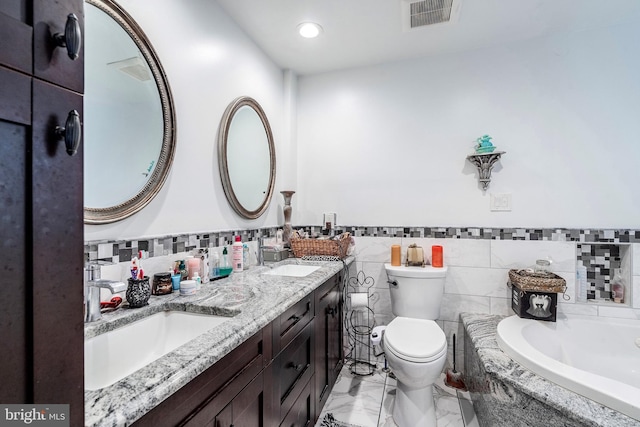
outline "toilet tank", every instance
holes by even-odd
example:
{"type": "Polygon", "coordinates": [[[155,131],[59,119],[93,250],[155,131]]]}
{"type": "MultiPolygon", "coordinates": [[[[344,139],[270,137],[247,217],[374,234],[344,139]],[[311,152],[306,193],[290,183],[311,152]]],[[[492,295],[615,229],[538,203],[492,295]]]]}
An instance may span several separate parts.
{"type": "Polygon", "coordinates": [[[393,266],[384,264],[388,279],[392,311],[395,316],[407,317],[420,319],[435,320],[439,318],[447,271],[447,267],[435,268],[431,266],[419,267],[393,266]]]}

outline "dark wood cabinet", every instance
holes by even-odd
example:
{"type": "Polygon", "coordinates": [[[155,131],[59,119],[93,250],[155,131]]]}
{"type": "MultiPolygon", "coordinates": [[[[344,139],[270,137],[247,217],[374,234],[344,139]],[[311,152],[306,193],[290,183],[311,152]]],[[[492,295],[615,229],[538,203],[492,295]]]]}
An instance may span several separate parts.
{"type": "Polygon", "coordinates": [[[280,424],[281,427],[306,427],[314,425],[316,420],[315,413],[315,406],[316,404],[312,384],[314,380],[310,380],[302,389],[300,393],[282,422],[280,424]]]}
{"type": "Polygon", "coordinates": [[[161,425],[229,427],[300,427],[313,425],[333,386],[342,365],[342,276],[340,272],[288,309],[264,328],[134,423],[136,427],[161,425]],[[320,373],[323,378],[317,383],[320,373]]]}
{"type": "MultiPolygon", "coordinates": [[[[265,410],[265,404],[264,373],[261,373],[248,385],[216,416],[214,421],[211,425],[214,427],[245,427],[262,427],[266,425],[265,410]]],[[[203,424],[196,424],[199,426],[205,425],[203,424]]]]}
{"type": "MultiPolygon", "coordinates": [[[[272,360],[271,345],[271,326],[269,325],[244,342],[234,350],[149,412],[135,423],[136,426],[154,426],[165,425],[196,426],[219,425],[225,420],[231,420],[245,411],[240,409],[247,401],[259,402],[261,418],[260,424],[251,424],[246,427],[266,425],[263,420],[267,420],[270,412],[269,402],[264,401],[263,389],[265,380],[270,384],[271,378],[270,372],[263,372],[264,367],[272,360]],[[234,405],[235,398],[243,394],[234,405]],[[251,385],[250,389],[243,391],[251,385]]],[[[248,413],[242,417],[249,417],[248,413]]]]}
{"type": "Polygon", "coordinates": [[[317,417],[326,401],[341,369],[343,364],[342,293],[342,276],[340,272],[315,290],[315,389],[317,417]]]}
{"type": "Polygon", "coordinates": [[[69,12],[75,14],[83,26],[83,0],[15,0],[0,2],[0,167],[0,225],[3,229],[0,249],[3,277],[7,284],[2,289],[3,300],[7,302],[0,315],[3,344],[0,356],[3,362],[0,368],[0,403],[70,404],[70,425],[84,425],[83,334],[83,166],[82,145],[75,156],[69,156],[56,133],[56,126],[64,127],[69,110],[83,111],[83,56],[73,60],[59,55],[57,51],[67,52],[55,46],[51,32],[58,21],[63,29],[69,12]],[[42,34],[42,41],[47,46],[37,46],[35,34],[42,34]],[[57,80],[54,75],[65,75],[57,80]]]}
{"type": "Polygon", "coordinates": [[[273,363],[276,381],[273,385],[276,412],[279,413],[279,420],[282,420],[290,410],[305,387],[314,375],[315,367],[314,359],[315,351],[314,352],[315,343],[313,338],[314,328],[314,320],[312,319],[306,326],[288,345],[276,358],[273,363]]]}

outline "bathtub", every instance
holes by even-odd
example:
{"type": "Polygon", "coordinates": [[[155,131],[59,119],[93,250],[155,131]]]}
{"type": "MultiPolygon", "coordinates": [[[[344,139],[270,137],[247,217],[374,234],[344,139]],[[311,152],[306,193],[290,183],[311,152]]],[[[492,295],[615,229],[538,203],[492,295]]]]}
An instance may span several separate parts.
{"type": "Polygon", "coordinates": [[[640,320],[634,320],[572,315],[558,315],[557,323],[525,319],[514,316],[503,319],[497,326],[497,341],[500,349],[522,365],[537,374],[565,388],[640,421],[640,320]]]}

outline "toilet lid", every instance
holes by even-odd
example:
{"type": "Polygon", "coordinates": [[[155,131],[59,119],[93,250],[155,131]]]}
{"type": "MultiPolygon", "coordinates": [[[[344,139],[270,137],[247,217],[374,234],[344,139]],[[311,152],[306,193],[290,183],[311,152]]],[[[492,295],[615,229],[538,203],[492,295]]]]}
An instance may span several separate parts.
{"type": "Polygon", "coordinates": [[[414,362],[428,362],[436,359],[442,356],[446,351],[446,338],[444,333],[436,323],[432,320],[417,319],[401,317],[397,317],[386,327],[384,337],[385,348],[393,353],[398,357],[402,359],[414,362]]]}

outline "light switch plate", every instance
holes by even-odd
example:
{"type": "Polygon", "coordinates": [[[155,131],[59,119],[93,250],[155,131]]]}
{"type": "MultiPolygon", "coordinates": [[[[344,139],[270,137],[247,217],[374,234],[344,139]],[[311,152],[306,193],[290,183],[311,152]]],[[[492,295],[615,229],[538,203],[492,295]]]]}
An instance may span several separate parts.
{"type": "Polygon", "coordinates": [[[490,211],[512,211],[512,193],[490,193],[490,211]]]}

